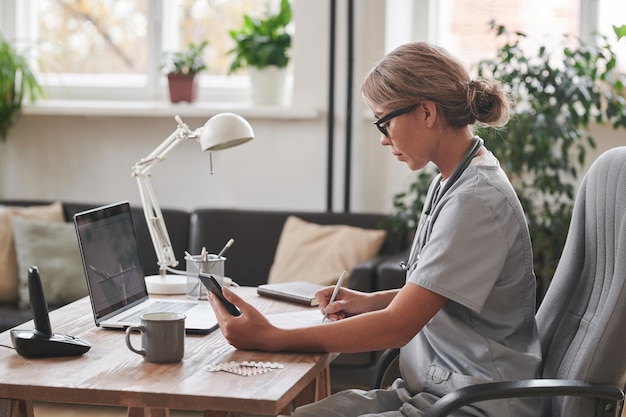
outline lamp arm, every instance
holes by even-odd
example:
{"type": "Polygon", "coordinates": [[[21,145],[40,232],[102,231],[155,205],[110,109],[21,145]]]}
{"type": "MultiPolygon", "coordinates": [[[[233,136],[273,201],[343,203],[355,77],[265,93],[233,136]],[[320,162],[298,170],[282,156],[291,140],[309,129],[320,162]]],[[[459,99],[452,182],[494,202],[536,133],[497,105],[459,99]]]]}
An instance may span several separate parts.
{"type": "Polygon", "coordinates": [[[164,160],[166,155],[183,140],[191,139],[198,140],[201,129],[197,129],[196,131],[191,131],[187,125],[182,122],[177,115],[176,119],[179,123],[178,128],[154,150],[147,157],[143,158],[132,167],[133,176],[146,176],[155,164],[164,160]]]}
{"type": "Polygon", "coordinates": [[[149,173],[153,166],[165,159],[165,156],[183,140],[192,139],[198,140],[198,131],[191,131],[182,121],[179,116],[175,116],[178,123],[177,129],[167,138],[151,153],[147,157],[142,159],[132,167],[132,175],[136,178],[142,203],[145,218],[150,235],[157,257],[161,276],[165,275],[168,267],[174,267],[178,265],[164,220],[157,200],[152,187],[149,173]]]}
{"type": "Polygon", "coordinates": [[[161,275],[165,275],[168,266],[174,267],[178,265],[171,243],[167,229],[157,200],[154,193],[149,176],[145,175],[140,175],[136,177],[142,203],[144,215],[157,258],[160,272],[161,275]]]}

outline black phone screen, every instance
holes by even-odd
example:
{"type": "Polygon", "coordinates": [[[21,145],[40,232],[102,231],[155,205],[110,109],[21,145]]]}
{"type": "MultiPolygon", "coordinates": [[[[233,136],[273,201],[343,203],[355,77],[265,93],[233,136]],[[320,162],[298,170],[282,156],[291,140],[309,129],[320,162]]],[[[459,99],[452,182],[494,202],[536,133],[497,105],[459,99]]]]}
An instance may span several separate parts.
{"type": "Polygon", "coordinates": [[[221,302],[228,311],[228,312],[234,316],[238,316],[241,315],[241,311],[233,304],[231,303],[223,296],[221,286],[213,276],[200,275],[200,279],[206,288],[218,297],[221,302]]]}

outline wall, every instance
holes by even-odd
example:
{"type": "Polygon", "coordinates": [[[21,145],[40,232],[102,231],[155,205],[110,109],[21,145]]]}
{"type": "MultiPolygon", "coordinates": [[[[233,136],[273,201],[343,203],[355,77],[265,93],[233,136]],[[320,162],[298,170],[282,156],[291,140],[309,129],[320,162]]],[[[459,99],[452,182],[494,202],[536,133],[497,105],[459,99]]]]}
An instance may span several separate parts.
{"type": "MultiPolygon", "coordinates": [[[[132,117],[26,116],[20,120],[3,152],[8,159],[3,167],[7,175],[3,175],[2,194],[6,197],[60,199],[78,201],[109,202],[128,199],[132,202],[139,202],[139,192],[131,173],[132,165],[147,155],[176,128],[173,118],[132,117]]],[[[208,154],[202,153],[198,144],[192,141],[182,143],[152,170],[153,187],[162,206],[187,208],[200,207],[278,207],[323,209],[323,183],[312,178],[323,178],[324,159],[323,132],[318,128],[319,121],[281,122],[280,124],[262,120],[251,120],[257,138],[244,146],[213,153],[214,175],[210,175],[208,154]]],[[[201,126],[205,120],[192,118],[183,120],[192,128],[201,126]]]]}

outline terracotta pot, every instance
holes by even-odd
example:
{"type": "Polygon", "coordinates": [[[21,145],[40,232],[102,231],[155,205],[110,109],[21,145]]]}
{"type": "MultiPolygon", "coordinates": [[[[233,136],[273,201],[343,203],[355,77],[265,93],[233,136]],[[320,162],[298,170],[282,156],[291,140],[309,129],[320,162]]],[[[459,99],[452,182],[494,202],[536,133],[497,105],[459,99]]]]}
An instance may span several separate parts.
{"type": "Polygon", "coordinates": [[[172,103],[185,102],[193,102],[196,100],[198,87],[195,78],[196,73],[188,74],[169,73],[167,77],[168,77],[170,100],[172,103]]]}

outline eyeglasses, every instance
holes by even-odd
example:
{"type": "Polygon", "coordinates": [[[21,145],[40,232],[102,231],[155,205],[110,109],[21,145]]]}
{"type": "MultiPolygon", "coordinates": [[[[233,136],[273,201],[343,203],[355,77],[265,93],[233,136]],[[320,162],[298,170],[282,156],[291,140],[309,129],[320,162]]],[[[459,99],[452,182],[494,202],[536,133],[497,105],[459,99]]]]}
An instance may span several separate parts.
{"type": "Polygon", "coordinates": [[[408,113],[414,110],[419,104],[414,104],[404,108],[398,109],[393,111],[382,117],[373,123],[378,128],[381,133],[387,137],[389,137],[388,131],[387,129],[388,125],[382,125],[388,122],[392,119],[403,114],[408,113]]]}

